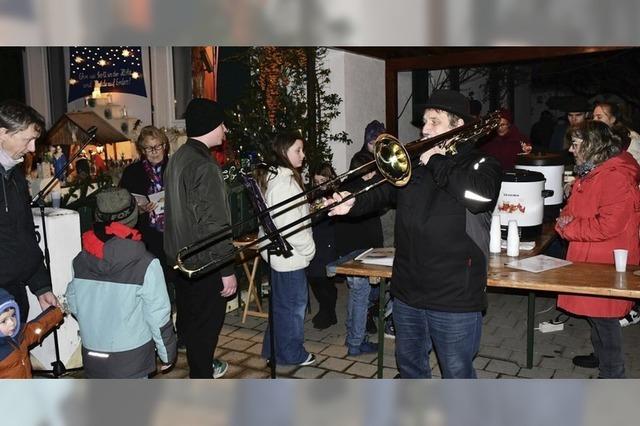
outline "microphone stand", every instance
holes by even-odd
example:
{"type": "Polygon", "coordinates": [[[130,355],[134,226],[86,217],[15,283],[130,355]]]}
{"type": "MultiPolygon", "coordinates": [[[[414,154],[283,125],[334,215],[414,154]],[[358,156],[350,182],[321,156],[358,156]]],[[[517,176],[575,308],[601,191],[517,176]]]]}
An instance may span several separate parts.
{"type": "MultiPolygon", "coordinates": [[[[88,136],[79,149],[38,193],[31,199],[31,207],[38,207],[40,211],[44,248],[44,255],[45,263],[50,282],[52,282],[51,275],[51,267],[50,256],[47,237],[45,217],[45,197],[58,183],[59,177],[63,175],[72,163],[89,143],[95,139],[97,131],[97,127],[93,126],[87,130],[88,136]]],[[[50,364],[53,366],[51,372],[56,379],[67,371],[65,365],[60,359],[59,346],[57,328],[54,328],[53,333],[56,360],[50,364]]]]}
{"type": "Polygon", "coordinates": [[[276,379],[275,333],[274,328],[273,301],[273,288],[271,276],[271,255],[277,256],[290,257],[292,254],[292,247],[281,234],[278,230],[273,221],[270,213],[260,214],[267,210],[266,203],[257,183],[249,174],[241,174],[243,184],[247,190],[248,195],[254,209],[258,214],[258,219],[264,231],[270,235],[270,243],[266,246],[267,254],[267,263],[269,266],[268,285],[269,283],[268,305],[268,317],[269,335],[270,351],[268,363],[270,368],[270,378],[276,379]]]}

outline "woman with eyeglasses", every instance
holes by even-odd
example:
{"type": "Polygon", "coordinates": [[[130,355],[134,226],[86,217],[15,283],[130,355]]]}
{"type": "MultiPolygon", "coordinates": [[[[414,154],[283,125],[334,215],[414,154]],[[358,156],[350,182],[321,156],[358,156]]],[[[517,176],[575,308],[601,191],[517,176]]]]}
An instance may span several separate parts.
{"type": "Polygon", "coordinates": [[[171,301],[173,302],[173,293],[170,282],[173,271],[167,264],[163,247],[164,217],[163,201],[165,188],[163,177],[164,171],[168,161],[169,143],[167,136],[163,131],[153,126],[145,126],[141,131],[135,144],[140,156],[139,160],[131,164],[124,169],[119,185],[133,194],[137,201],[140,214],[136,228],[140,231],[148,250],[160,260],[165,276],[171,301]],[[153,199],[159,202],[150,201],[153,199]]]}
{"type": "MultiPolygon", "coordinates": [[[[556,230],[561,237],[569,242],[567,259],[577,262],[614,264],[613,249],[628,249],[628,263],[637,265],[640,261],[640,242],[638,231],[640,224],[640,167],[630,153],[622,151],[623,141],[606,123],[593,120],[585,122],[579,127],[570,129],[568,135],[571,141],[570,152],[574,155],[576,176],[569,198],[557,221],[556,230]]],[[[599,368],[599,378],[623,378],[625,374],[621,327],[618,319],[628,314],[634,301],[617,298],[560,294],[557,303],[558,307],[572,314],[586,318],[591,327],[592,354],[573,357],[573,364],[585,368],[599,368]]]]}

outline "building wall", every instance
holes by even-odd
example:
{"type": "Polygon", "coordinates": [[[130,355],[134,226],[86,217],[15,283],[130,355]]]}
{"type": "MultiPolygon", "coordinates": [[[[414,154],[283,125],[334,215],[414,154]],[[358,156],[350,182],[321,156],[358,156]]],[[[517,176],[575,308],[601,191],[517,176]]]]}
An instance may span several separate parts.
{"type": "Polygon", "coordinates": [[[331,144],[334,167],[339,174],[347,170],[351,157],[363,146],[364,131],[367,124],[374,119],[385,122],[384,61],[338,50],[329,50],[327,57],[328,65],[331,70],[329,91],[338,94],[342,99],[339,117],[331,123],[331,133],[346,131],[353,142],[350,146],[337,142],[331,144]]]}

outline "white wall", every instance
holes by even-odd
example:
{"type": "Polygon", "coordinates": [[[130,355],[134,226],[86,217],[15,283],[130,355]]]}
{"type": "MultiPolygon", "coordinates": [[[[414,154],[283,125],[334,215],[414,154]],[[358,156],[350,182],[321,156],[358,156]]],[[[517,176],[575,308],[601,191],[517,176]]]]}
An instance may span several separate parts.
{"type": "Polygon", "coordinates": [[[329,49],[327,57],[327,65],[331,72],[328,91],[339,95],[343,101],[340,107],[340,116],[331,122],[331,133],[346,131],[353,142],[350,146],[335,141],[330,144],[333,154],[333,164],[338,174],[348,170],[350,158],[363,146],[364,131],[367,124],[373,120],[385,121],[385,68],[384,61],[343,51],[329,49]]]}
{"type": "Polygon", "coordinates": [[[407,102],[412,93],[412,74],[409,70],[408,72],[398,72],[398,97],[397,101],[398,107],[398,113],[400,116],[398,120],[398,139],[404,144],[420,138],[421,129],[414,126],[411,123],[413,111],[412,104],[414,99],[412,99],[407,102]],[[407,103],[403,113],[402,110],[405,105],[407,103]]]}

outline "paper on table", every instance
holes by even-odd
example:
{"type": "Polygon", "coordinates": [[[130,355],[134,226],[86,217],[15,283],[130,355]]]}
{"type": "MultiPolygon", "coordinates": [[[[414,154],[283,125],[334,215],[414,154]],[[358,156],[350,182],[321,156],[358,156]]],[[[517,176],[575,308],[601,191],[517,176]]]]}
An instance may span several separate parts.
{"type": "Polygon", "coordinates": [[[156,203],[156,208],[155,206],[154,212],[157,214],[161,214],[164,212],[164,208],[165,204],[164,199],[165,191],[161,191],[156,193],[150,194],[148,196],[150,201],[156,203]]]}
{"type": "Polygon", "coordinates": [[[505,265],[512,268],[519,269],[535,273],[537,273],[565,266],[572,264],[573,262],[544,255],[537,255],[530,258],[514,260],[506,263],[505,265]]]}
{"type": "Polygon", "coordinates": [[[366,251],[354,259],[369,264],[373,264],[385,266],[392,266],[395,252],[395,249],[391,247],[385,248],[373,248],[366,251]]]}

